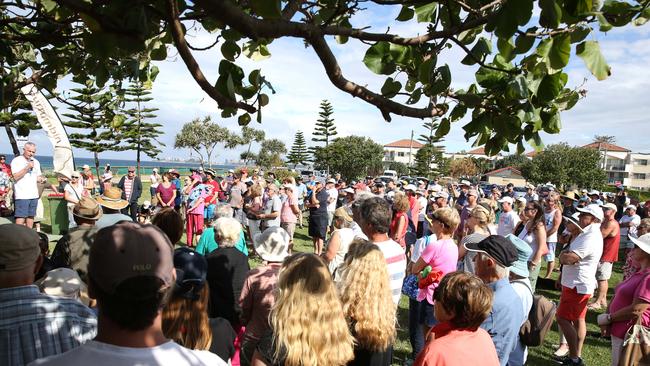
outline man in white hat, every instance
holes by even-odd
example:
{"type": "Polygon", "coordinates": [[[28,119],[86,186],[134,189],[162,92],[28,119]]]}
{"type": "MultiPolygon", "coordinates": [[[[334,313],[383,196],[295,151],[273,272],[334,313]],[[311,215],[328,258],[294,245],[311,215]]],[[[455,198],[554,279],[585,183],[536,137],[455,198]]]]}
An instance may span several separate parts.
{"type": "Polygon", "coordinates": [[[527,182],[526,187],[526,193],[524,196],[527,202],[539,201],[539,197],[537,193],[535,193],[535,186],[527,182]]]}
{"type": "Polygon", "coordinates": [[[91,169],[90,170],[90,165],[84,164],[82,168],[83,169],[82,174],[84,188],[92,195],[94,196],[95,194],[95,187],[94,176],[91,169]]]}
{"type": "Polygon", "coordinates": [[[253,241],[255,250],[267,265],[260,266],[250,271],[243,285],[239,300],[241,307],[241,317],[242,325],[246,327],[242,340],[240,358],[243,364],[250,364],[257,345],[261,337],[267,333],[270,328],[268,320],[270,311],[275,302],[275,294],[279,271],[283,261],[289,254],[289,246],[290,238],[287,232],[279,227],[271,227],[254,236],[253,241]]]}
{"type": "Polygon", "coordinates": [[[325,188],[327,192],[328,196],[327,201],[327,209],[328,223],[327,221],[328,229],[328,233],[332,233],[334,229],[332,223],[334,215],[334,211],[336,210],[336,205],[338,198],[339,193],[335,186],[336,184],[336,179],[331,178],[326,181],[325,188]]]}
{"type": "Polygon", "coordinates": [[[94,225],[99,229],[113,225],[121,221],[134,221],[131,217],[120,212],[129,205],[129,202],[121,198],[122,196],[122,191],[116,187],[110,187],[104,191],[102,195],[97,198],[97,202],[101,205],[103,213],[102,217],[94,225]]]}
{"type": "Polygon", "coordinates": [[[628,235],[635,236],[637,232],[637,228],[640,224],[641,220],[640,216],[636,214],[636,206],[632,205],[625,206],[624,214],[619,221],[620,227],[620,241],[621,247],[626,249],[625,253],[627,254],[630,250],[634,248],[634,243],[628,239],[628,235]]]}
{"type": "Polygon", "coordinates": [[[593,190],[589,192],[588,195],[592,204],[596,204],[601,205],[603,204],[602,200],[600,198],[600,192],[596,190],[593,190]]]}
{"type": "Polygon", "coordinates": [[[512,197],[506,196],[496,201],[501,204],[501,209],[502,211],[499,217],[498,227],[497,230],[497,234],[502,236],[506,236],[513,233],[514,229],[520,221],[519,215],[513,210],[513,205],[514,201],[512,197]]]}
{"type": "Polygon", "coordinates": [[[594,203],[582,208],[578,208],[580,225],[583,229],[583,233],[577,236],[566,249],[561,252],[559,259],[562,266],[561,282],[562,290],[560,301],[556,315],[558,324],[566,338],[569,348],[569,356],[562,361],[564,365],[584,365],[581,356],[582,348],[586,335],[586,324],[585,319],[588,301],[596,286],[596,272],[603,249],[603,239],[600,229],[601,223],[604,219],[604,214],[602,208],[594,203]]]}

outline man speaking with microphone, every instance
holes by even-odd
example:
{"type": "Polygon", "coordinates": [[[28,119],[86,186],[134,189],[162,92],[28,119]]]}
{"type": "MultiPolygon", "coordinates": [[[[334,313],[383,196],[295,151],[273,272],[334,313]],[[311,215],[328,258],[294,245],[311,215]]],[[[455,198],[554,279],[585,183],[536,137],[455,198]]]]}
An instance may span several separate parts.
{"type": "Polygon", "coordinates": [[[39,195],[37,183],[44,179],[40,168],[40,164],[37,160],[33,158],[36,153],[36,145],[32,142],[26,142],[23,148],[23,155],[14,158],[11,163],[11,169],[15,182],[14,186],[15,198],[14,207],[15,205],[15,224],[22,225],[32,228],[33,226],[39,195]]]}

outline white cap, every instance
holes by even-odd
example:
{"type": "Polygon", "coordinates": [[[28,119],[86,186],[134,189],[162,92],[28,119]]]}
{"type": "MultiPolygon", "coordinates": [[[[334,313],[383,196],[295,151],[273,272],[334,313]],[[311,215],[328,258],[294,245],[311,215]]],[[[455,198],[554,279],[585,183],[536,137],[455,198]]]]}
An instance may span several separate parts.
{"type": "Polygon", "coordinates": [[[526,198],[525,198],[522,196],[519,197],[518,196],[516,200],[520,202],[526,203],[527,202],[526,198]]]}
{"type": "Polygon", "coordinates": [[[625,210],[631,209],[636,211],[637,210],[636,206],[632,205],[629,205],[625,207],[625,210]]]}
{"type": "Polygon", "coordinates": [[[506,196],[497,201],[501,203],[507,203],[512,204],[514,203],[513,198],[509,196],[506,196]]]}
{"type": "Polygon", "coordinates": [[[587,189],[582,189],[581,192],[583,193],[587,193],[588,192],[587,189]]]}
{"type": "Polygon", "coordinates": [[[147,200],[146,199],[143,203],[144,210],[145,209],[149,209],[151,206],[151,202],[147,200]]]}
{"type": "Polygon", "coordinates": [[[343,191],[343,192],[353,194],[355,193],[354,189],[350,187],[346,188],[343,191]]]}
{"type": "Polygon", "coordinates": [[[593,190],[588,193],[589,196],[594,195],[600,195],[600,192],[596,190],[593,190]]]}
{"type": "Polygon", "coordinates": [[[90,169],[89,165],[88,164],[84,164],[82,167],[82,169],[86,170],[84,169],[90,169]]]}
{"type": "Polygon", "coordinates": [[[604,209],[608,209],[612,210],[616,212],[617,210],[617,208],[615,204],[609,202],[607,203],[602,205],[601,207],[604,209]]]}
{"type": "Polygon", "coordinates": [[[460,186],[461,185],[471,186],[471,183],[467,180],[461,180],[460,182],[460,186]]]}
{"type": "Polygon", "coordinates": [[[642,250],[647,253],[650,254],[650,233],[640,236],[642,237],[635,238],[629,235],[629,239],[637,246],[642,250]]]}
{"type": "Polygon", "coordinates": [[[412,190],[410,191],[416,192],[417,188],[413,184],[409,184],[405,186],[405,191],[412,190]]]}
{"type": "Polygon", "coordinates": [[[158,168],[153,168],[152,171],[154,172],[158,172],[158,168]]]}
{"type": "Polygon", "coordinates": [[[447,192],[441,191],[436,193],[435,198],[442,198],[447,199],[449,198],[449,194],[447,192]]]}
{"type": "Polygon", "coordinates": [[[601,207],[599,205],[595,204],[590,204],[583,208],[578,207],[577,210],[581,212],[590,214],[601,221],[602,223],[604,216],[603,211],[601,207]]]}
{"type": "Polygon", "coordinates": [[[234,173],[234,170],[233,169],[229,169],[228,172],[230,173],[234,173]]]}
{"type": "Polygon", "coordinates": [[[336,180],[332,178],[331,178],[327,180],[327,183],[331,183],[336,184],[336,180]]]}

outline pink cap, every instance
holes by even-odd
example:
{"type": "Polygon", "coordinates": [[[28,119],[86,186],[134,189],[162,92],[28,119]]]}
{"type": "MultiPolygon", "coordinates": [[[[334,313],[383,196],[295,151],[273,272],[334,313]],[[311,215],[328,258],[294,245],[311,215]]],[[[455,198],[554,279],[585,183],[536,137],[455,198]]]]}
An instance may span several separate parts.
{"type": "Polygon", "coordinates": [[[174,282],[173,247],[166,235],[158,227],[151,225],[144,225],[132,222],[122,222],[115,225],[103,228],[97,232],[94,242],[90,249],[88,269],[88,275],[103,291],[109,294],[114,294],[117,287],[124,281],[131,278],[143,276],[155,276],[163,282],[162,288],[171,286],[174,282]]]}

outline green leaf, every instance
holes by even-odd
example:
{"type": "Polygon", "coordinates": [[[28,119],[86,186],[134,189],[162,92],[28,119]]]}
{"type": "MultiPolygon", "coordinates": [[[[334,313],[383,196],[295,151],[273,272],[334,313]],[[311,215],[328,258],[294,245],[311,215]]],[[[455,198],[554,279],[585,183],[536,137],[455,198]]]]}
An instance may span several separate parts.
{"type": "Polygon", "coordinates": [[[612,29],[613,27],[608,21],[602,13],[603,12],[599,12],[595,15],[599,23],[600,27],[600,31],[605,32],[606,32],[612,29]]]}
{"type": "Polygon", "coordinates": [[[601,10],[604,15],[609,23],[614,26],[620,27],[628,24],[636,13],[633,8],[632,5],[626,2],[618,1],[605,1],[601,10]]]}
{"type": "Polygon", "coordinates": [[[599,80],[604,80],[611,74],[610,69],[601,53],[598,41],[585,41],[585,42],[578,44],[576,48],[576,54],[581,58],[582,58],[585,64],[592,74],[599,80]]]}
{"type": "Polygon", "coordinates": [[[458,37],[459,42],[466,45],[473,43],[477,35],[478,35],[482,32],[483,28],[481,27],[476,27],[464,31],[459,34],[458,37]]]}
{"type": "Polygon", "coordinates": [[[565,89],[561,95],[555,100],[557,108],[561,111],[564,110],[568,110],[572,108],[579,100],[579,96],[578,92],[569,89],[565,89]]]}
{"type": "Polygon", "coordinates": [[[528,98],[529,94],[527,83],[525,77],[522,75],[518,75],[512,80],[508,84],[506,88],[506,94],[507,98],[512,99],[523,99],[528,98]]]}
{"type": "Polygon", "coordinates": [[[222,37],[227,41],[231,41],[235,42],[240,40],[243,37],[240,33],[235,30],[231,28],[227,29],[226,29],[221,32],[222,37]]]}
{"type": "Polygon", "coordinates": [[[268,95],[262,93],[259,97],[259,105],[263,107],[264,106],[268,105],[269,101],[269,99],[268,95]]]}
{"type": "Polygon", "coordinates": [[[472,48],[470,52],[472,54],[464,57],[461,61],[462,64],[469,65],[473,65],[477,63],[476,59],[477,60],[483,61],[485,56],[491,53],[491,44],[485,37],[481,37],[472,48]]]}
{"type": "Polygon", "coordinates": [[[152,50],[150,56],[152,60],[156,60],[160,61],[165,60],[167,56],[167,52],[166,45],[159,41],[157,47],[152,50]]]}
{"type": "Polygon", "coordinates": [[[390,78],[387,78],[381,89],[381,91],[382,95],[388,98],[392,98],[401,90],[402,86],[402,85],[399,81],[395,81],[393,78],[389,77],[390,78]]]}
{"type": "Polygon", "coordinates": [[[552,101],[558,96],[563,87],[561,72],[556,72],[558,73],[546,75],[542,80],[538,88],[537,93],[537,97],[540,102],[544,103],[548,103],[552,101]]]}
{"type": "Polygon", "coordinates": [[[553,37],[553,42],[549,54],[550,65],[555,69],[560,69],[565,67],[568,63],[570,55],[571,49],[570,37],[566,34],[562,34],[553,37]]]}
{"type": "Polygon", "coordinates": [[[447,118],[443,118],[441,121],[439,126],[435,134],[436,137],[441,137],[445,136],[449,133],[451,125],[450,120],[447,118]]]}
{"type": "Polygon", "coordinates": [[[251,71],[248,77],[249,83],[254,86],[259,86],[260,84],[260,70],[258,69],[251,71]]]}
{"type": "Polygon", "coordinates": [[[504,59],[509,62],[510,61],[515,58],[514,48],[515,48],[510,39],[505,39],[499,38],[497,41],[497,47],[499,51],[499,52],[504,59]]]}
{"type": "MultiPolygon", "coordinates": [[[[531,37],[524,34],[521,34],[516,37],[515,42],[515,53],[519,54],[523,54],[528,52],[531,48],[533,45],[535,41],[535,37],[531,37]]],[[[531,29],[530,29],[525,32],[527,32],[531,31],[531,29]]]]}
{"type": "Polygon", "coordinates": [[[53,11],[58,5],[57,5],[56,1],[52,0],[41,0],[40,2],[46,12],[49,13],[53,11]]]}
{"type": "Polygon", "coordinates": [[[436,71],[434,79],[428,91],[430,94],[428,95],[436,95],[446,90],[450,86],[451,82],[451,75],[450,70],[448,64],[443,66],[439,67],[436,71]]]}
{"type": "Polygon", "coordinates": [[[407,21],[412,19],[414,15],[414,10],[407,6],[402,6],[402,8],[399,14],[396,19],[398,21],[407,21]]]}
{"type": "Polygon", "coordinates": [[[554,0],[540,0],[539,5],[541,9],[540,19],[539,24],[546,28],[556,28],[559,26],[562,14],[562,9],[558,1],[554,0]]]}
{"type": "Polygon", "coordinates": [[[255,61],[260,61],[266,59],[268,59],[271,55],[269,51],[267,46],[263,44],[259,44],[256,42],[248,42],[244,47],[244,55],[249,58],[255,61]]]}
{"type": "Polygon", "coordinates": [[[458,103],[454,108],[450,114],[450,117],[449,117],[452,122],[460,119],[465,116],[465,115],[467,111],[467,107],[463,104],[458,103]]]}
{"type": "Polygon", "coordinates": [[[560,132],[561,128],[561,123],[559,111],[554,108],[550,111],[541,111],[540,115],[543,124],[543,128],[546,133],[552,134],[556,134],[560,132]]]}
{"type": "Polygon", "coordinates": [[[505,73],[495,70],[484,67],[480,67],[475,74],[476,79],[479,85],[485,88],[490,88],[497,87],[503,80],[505,73]]]}
{"type": "Polygon", "coordinates": [[[426,61],[421,64],[418,70],[418,80],[423,84],[427,84],[431,81],[433,68],[435,65],[435,58],[432,57],[426,61]]]}
{"type": "Polygon", "coordinates": [[[241,51],[240,47],[234,42],[232,41],[227,41],[222,44],[221,48],[221,52],[224,57],[225,58],[230,61],[234,62],[236,58],[240,55],[241,51]]]}
{"type": "Polygon", "coordinates": [[[571,41],[571,43],[577,43],[582,41],[591,33],[592,29],[589,27],[577,27],[575,30],[570,33],[571,41]]]}
{"type": "Polygon", "coordinates": [[[424,22],[433,22],[435,17],[435,13],[438,5],[436,1],[430,1],[432,2],[422,4],[420,5],[416,5],[414,8],[417,19],[417,21],[421,23],[424,22]]]}
{"type": "Polygon", "coordinates": [[[246,126],[250,123],[251,119],[251,117],[249,113],[244,113],[238,117],[238,125],[241,126],[246,126]]]}
{"type": "Polygon", "coordinates": [[[364,63],[368,69],[377,74],[392,74],[395,70],[395,65],[390,56],[390,44],[387,42],[378,42],[367,50],[363,60],[364,63]]]}
{"type": "Polygon", "coordinates": [[[411,59],[410,56],[410,51],[409,47],[401,45],[394,44],[390,43],[389,52],[392,59],[395,63],[400,64],[404,64],[411,59]]]}
{"type": "Polygon", "coordinates": [[[418,88],[414,90],[409,98],[406,103],[407,104],[411,105],[416,103],[420,100],[422,93],[422,88],[418,88]]]}
{"type": "Polygon", "coordinates": [[[250,3],[251,7],[256,14],[266,19],[276,19],[281,17],[280,0],[251,0],[250,3]]]}
{"type": "Polygon", "coordinates": [[[542,40],[538,45],[536,50],[536,54],[545,59],[548,58],[552,47],[553,42],[553,38],[549,38],[542,40]]]}

